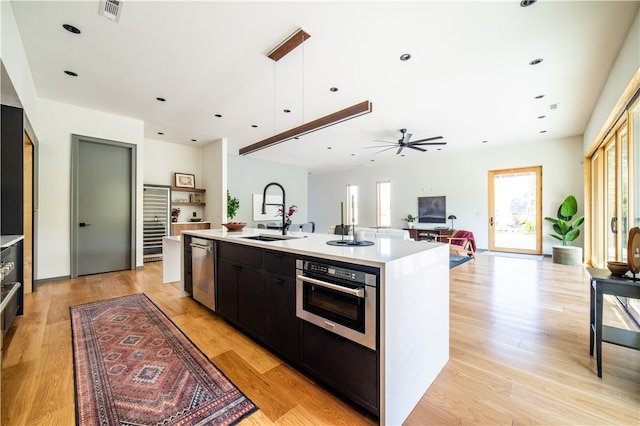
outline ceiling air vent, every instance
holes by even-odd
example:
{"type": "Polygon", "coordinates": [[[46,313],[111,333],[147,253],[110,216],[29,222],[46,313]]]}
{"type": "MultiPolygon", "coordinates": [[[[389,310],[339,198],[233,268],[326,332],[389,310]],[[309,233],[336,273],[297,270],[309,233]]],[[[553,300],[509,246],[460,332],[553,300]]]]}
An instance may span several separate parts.
{"type": "Polygon", "coordinates": [[[119,22],[120,17],[123,4],[122,0],[101,0],[100,5],[99,14],[115,22],[119,22]]]}

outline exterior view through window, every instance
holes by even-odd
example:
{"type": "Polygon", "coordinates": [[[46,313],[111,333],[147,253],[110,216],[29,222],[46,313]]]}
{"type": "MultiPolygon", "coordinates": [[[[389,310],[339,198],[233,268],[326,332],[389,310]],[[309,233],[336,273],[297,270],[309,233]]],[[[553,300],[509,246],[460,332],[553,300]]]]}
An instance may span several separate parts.
{"type": "Polygon", "coordinates": [[[391,182],[387,181],[378,181],[377,184],[377,227],[390,227],[391,223],[391,197],[390,193],[391,189],[391,182]]]}

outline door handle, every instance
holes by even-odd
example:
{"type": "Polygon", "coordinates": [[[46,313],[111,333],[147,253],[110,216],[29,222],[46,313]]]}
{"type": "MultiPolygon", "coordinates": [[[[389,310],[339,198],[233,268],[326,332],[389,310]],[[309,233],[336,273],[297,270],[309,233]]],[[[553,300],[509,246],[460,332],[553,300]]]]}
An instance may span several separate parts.
{"type": "Polygon", "coordinates": [[[617,217],[612,217],[611,220],[611,231],[613,234],[617,234],[616,224],[617,222],[617,217]]]}
{"type": "Polygon", "coordinates": [[[490,219],[490,226],[493,226],[494,224],[494,219],[492,216],[490,219]]]}
{"type": "Polygon", "coordinates": [[[79,227],[85,227],[92,226],[89,223],[81,222],[79,223],[79,227]]]}

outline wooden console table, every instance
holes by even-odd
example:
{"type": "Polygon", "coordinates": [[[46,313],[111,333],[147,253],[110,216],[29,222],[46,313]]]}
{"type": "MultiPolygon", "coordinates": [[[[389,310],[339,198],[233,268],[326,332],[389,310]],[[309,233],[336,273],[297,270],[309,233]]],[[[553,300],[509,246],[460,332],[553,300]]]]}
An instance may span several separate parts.
{"type": "Polygon", "coordinates": [[[614,327],[603,325],[603,295],[607,294],[640,299],[640,282],[632,279],[613,275],[606,269],[586,268],[590,279],[590,355],[593,356],[595,343],[597,370],[598,377],[602,377],[602,342],[610,343],[633,349],[640,350],[640,333],[614,327]]]}
{"type": "MultiPolygon", "coordinates": [[[[440,237],[450,237],[455,230],[451,229],[430,229],[408,228],[402,228],[405,230],[409,231],[410,238],[414,239],[416,241],[435,241],[440,237]]],[[[439,241],[447,241],[443,238],[439,241]]]]}

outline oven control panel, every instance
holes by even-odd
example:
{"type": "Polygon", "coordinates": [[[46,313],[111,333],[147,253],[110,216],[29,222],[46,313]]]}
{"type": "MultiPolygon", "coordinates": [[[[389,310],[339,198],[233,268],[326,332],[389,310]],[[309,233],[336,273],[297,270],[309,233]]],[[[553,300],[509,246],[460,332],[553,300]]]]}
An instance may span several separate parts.
{"type": "Polygon", "coordinates": [[[333,265],[320,262],[306,260],[304,261],[299,260],[298,267],[303,274],[309,274],[320,278],[324,277],[328,279],[333,278],[337,278],[348,282],[376,286],[376,281],[375,276],[358,270],[340,267],[333,265]]]}

